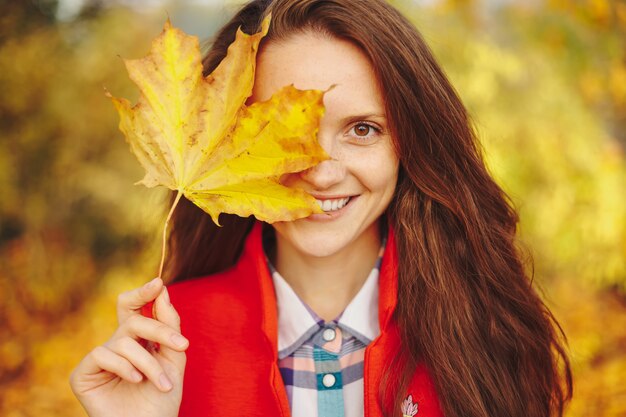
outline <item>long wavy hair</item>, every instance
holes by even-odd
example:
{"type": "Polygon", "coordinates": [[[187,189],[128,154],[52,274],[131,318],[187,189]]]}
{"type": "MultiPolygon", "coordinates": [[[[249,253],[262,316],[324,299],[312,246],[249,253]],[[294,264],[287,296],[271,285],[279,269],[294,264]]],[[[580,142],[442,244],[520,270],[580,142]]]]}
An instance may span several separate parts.
{"type": "MultiPolygon", "coordinates": [[[[223,58],[239,27],[249,34],[258,31],[263,17],[272,12],[272,25],[263,43],[311,30],[352,42],[369,58],[385,100],[386,110],[401,168],[394,197],[387,210],[387,219],[395,231],[398,250],[398,304],[395,317],[401,331],[402,351],[389,362],[378,397],[387,416],[398,415],[400,401],[417,363],[424,363],[432,376],[444,414],[448,417],[535,417],[560,416],[572,394],[572,376],[565,348],[565,337],[555,318],[534,290],[531,277],[527,275],[515,239],[518,217],[507,196],[489,175],[465,107],[415,27],[390,5],[378,0],[256,0],[247,4],[220,30],[203,62],[205,74],[212,72],[223,58]]],[[[222,228],[215,227],[209,216],[184,199],[173,216],[165,278],[174,281],[207,275],[226,269],[236,262],[255,219],[221,215],[222,228]]]]}

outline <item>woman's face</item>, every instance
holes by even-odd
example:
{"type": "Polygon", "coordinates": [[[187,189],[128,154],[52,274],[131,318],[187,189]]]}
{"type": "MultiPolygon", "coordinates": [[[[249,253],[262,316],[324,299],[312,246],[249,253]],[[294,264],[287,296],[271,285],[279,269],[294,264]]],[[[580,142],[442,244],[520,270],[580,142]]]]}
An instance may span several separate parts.
{"type": "Polygon", "coordinates": [[[394,151],[385,112],[383,97],[368,59],[358,48],[349,42],[309,32],[294,35],[284,40],[268,42],[259,53],[252,101],[265,101],[282,87],[293,83],[296,88],[326,90],[335,85],[324,97],[326,111],[321,121],[318,136],[319,143],[332,158],[308,170],[283,176],[281,180],[284,185],[303,189],[315,197],[326,212],[295,221],[273,223],[279,242],[286,242],[305,255],[319,257],[328,256],[345,250],[360,239],[379,239],[377,221],[392,199],[398,175],[398,158],[394,151]]]}

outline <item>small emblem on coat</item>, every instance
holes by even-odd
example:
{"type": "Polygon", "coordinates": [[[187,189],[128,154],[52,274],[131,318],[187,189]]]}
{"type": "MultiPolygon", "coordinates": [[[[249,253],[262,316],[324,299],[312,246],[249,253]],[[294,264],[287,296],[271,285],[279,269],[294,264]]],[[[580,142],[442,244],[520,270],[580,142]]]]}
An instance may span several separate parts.
{"type": "Polygon", "coordinates": [[[403,417],[411,417],[415,416],[418,412],[418,404],[413,402],[412,395],[409,395],[403,402],[401,408],[402,414],[403,412],[403,417]]]}

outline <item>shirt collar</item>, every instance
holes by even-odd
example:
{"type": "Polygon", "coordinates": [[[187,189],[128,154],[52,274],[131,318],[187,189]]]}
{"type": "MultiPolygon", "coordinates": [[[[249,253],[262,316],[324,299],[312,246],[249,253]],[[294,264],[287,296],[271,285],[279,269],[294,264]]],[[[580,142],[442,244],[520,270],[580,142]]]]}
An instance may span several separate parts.
{"type": "Polygon", "coordinates": [[[333,322],[326,323],[298,296],[284,279],[273,267],[268,260],[268,265],[271,272],[275,290],[278,310],[278,357],[282,359],[288,356],[321,329],[325,324],[338,326],[354,336],[362,342],[367,345],[380,334],[378,311],[379,287],[378,283],[381,260],[384,250],[385,242],[383,242],[377,261],[360,290],[341,314],[333,322]]]}

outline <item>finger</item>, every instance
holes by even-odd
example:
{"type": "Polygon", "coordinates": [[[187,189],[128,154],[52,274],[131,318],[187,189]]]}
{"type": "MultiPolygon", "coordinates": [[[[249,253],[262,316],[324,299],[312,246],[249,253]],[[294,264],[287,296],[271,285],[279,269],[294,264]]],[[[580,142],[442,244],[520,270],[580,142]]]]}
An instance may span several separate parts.
{"type": "Polygon", "coordinates": [[[121,324],[131,316],[140,314],[140,310],[143,306],[152,301],[159,295],[163,286],[163,281],[157,277],[152,280],[141,287],[123,293],[118,296],[117,309],[118,322],[121,324]]]}
{"type": "Polygon", "coordinates": [[[117,338],[127,336],[136,339],[143,339],[150,342],[157,343],[161,346],[166,346],[174,350],[181,351],[185,350],[188,346],[188,340],[175,329],[162,322],[139,315],[135,315],[128,318],[118,329],[116,333],[117,338]]]}
{"type": "Polygon", "coordinates": [[[103,371],[108,372],[125,380],[132,383],[137,383],[143,380],[143,375],[125,358],[116,354],[104,346],[98,346],[89,353],[79,364],[70,377],[70,384],[75,393],[80,393],[92,388],[93,380],[85,378],[101,373],[103,371]]]}
{"type": "MultiPolygon", "coordinates": [[[[158,321],[180,332],[180,318],[178,313],[170,301],[169,294],[166,287],[164,287],[161,293],[157,298],[154,304],[155,315],[158,321]]],[[[184,369],[186,357],[184,353],[179,351],[170,349],[166,346],[162,346],[161,352],[164,357],[175,363],[180,370],[184,369]]]]}
{"type": "Polygon", "coordinates": [[[140,371],[161,391],[166,392],[172,389],[172,383],[157,360],[144,348],[135,340],[129,337],[121,337],[106,343],[106,346],[113,352],[125,358],[136,368],[140,371]]]}
{"type": "Polygon", "coordinates": [[[166,287],[164,287],[159,295],[155,300],[154,305],[154,310],[156,319],[164,324],[169,326],[175,330],[180,331],[180,317],[178,313],[172,304],[169,295],[169,293],[166,287]]]}

